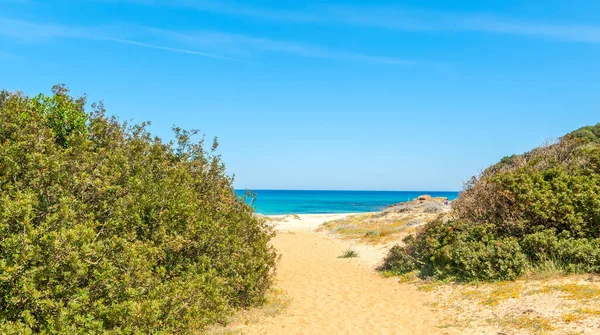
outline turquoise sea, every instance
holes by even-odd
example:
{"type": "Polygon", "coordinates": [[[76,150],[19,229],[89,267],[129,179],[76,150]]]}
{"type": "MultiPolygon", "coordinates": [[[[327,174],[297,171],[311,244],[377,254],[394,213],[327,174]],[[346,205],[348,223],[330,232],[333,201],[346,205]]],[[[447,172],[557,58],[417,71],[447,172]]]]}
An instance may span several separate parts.
{"type": "MultiPolygon", "coordinates": [[[[254,206],[258,213],[266,215],[293,214],[313,214],[366,212],[379,211],[390,205],[405,201],[412,200],[422,194],[428,194],[434,197],[446,197],[452,200],[458,196],[458,192],[420,191],[319,191],[297,190],[253,190],[256,195],[254,206]]],[[[238,190],[238,195],[243,195],[246,191],[238,190]]]]}

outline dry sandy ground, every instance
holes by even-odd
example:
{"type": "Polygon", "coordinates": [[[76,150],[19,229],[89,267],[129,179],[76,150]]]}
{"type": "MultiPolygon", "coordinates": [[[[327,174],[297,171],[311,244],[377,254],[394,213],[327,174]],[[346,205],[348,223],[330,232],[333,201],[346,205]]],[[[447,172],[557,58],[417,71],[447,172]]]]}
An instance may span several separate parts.
{"type": "Polygon", "coordinates": [[[412,275],[386,279],[373,270],[385,254],[387,249],[381,245],[365,244],[359,240],[341,239],[335,234],[316,231],[323,222],[346,218],[349,214],[334,215],[309,215],[272,217],[271,221],[278,233],[273,242],[281,256],[274,290],[269,293],[268,302],[264,307],[243,312],[228,325],[209,332],[220,335],[245,334],[403,334],[528,335],[532,334],[551,335],[600,334],[600,277],[587,275],[563,276],[524,279],[514,282],[471,284],[447,284],[420,280],[412,275]],[[338,257],[349,248],[358,252],[358,258],[342,259],[338,257]]]}
{"type": "Polygon", "coordinates": [[[284,221],[274,221],[278,234],[273,243],[281,255],[281,261],[278,269],[276,286],[284,291],[290,300],[289,306],[281,313],[245,327],[241,333],[248,334],[441,334],[440,329],[436,328],[435,316],[428,306],[428,295],[409,285],[399,285],[394,279],[384,278],[375,272],[369,265],[373,260],[361,260],[361,250],[358,258],[343,259],[339,258],[347,248],[345,244],[313,231],[323,222],[343,217],[346,215],[301,215],[300,219],[289,217],[284,221]]]}

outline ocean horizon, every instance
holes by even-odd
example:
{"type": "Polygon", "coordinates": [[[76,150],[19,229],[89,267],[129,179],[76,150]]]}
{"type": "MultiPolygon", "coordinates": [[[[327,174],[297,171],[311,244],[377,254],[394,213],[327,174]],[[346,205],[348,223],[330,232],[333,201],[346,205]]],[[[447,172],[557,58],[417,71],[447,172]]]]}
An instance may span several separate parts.
{"type": "MultiPolygon", "coordinates": [[[[250,190],[257,196],[253,205],[257,213],[265,215],[308,214],[358,213],[379,211],[391,205],[412,200],[423,194],[427,194],[433,197],[445,197],[453,201],[458,195],[459,191],[358,191],[336,190],[250,190]]],[[[236,190],[239,196],[243,196],[247,190],[236,190]]]]}

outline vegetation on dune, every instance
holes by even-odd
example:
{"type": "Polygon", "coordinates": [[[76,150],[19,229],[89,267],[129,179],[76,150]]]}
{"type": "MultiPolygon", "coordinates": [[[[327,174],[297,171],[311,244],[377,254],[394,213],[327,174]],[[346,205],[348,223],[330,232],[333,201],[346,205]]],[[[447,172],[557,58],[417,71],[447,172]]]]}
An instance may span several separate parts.
{"type": "Polygon", "coordinates": [[[441,219],[428,223],[414,236],[406,237],[404,246],[394,247],[388,255],[382,269],[403,274],[417,269],[423,276],[467,281],[476,280],[512,280],[529,271],[546,267],[550,264],[562,273],[581,272],[600,272],[600,124],[582,128],[565,136],[555,143],[548,144],[524,154],[507,157],[484,171],[479,177],[473,177],[453,205],[454,219],[449,221],[441,219]]]}
{"type": "Polygon", "coordinates": [[[85,112],[86,98],[73,99],[64,86],[56,86],[52,95],[31,97],[3,91],[0,95],[0,334],[40,333],[45,334],[171,334],[196,332],[209,324],[222,321],[232,309],[261,304],[270,285],[275,261],[275,253],[268,243],[273,234],[263,220],[255,217],[252,208],[236,196],[219,156],[215,153],[216,141],[210,150],[205,149],[202,141],[195,143],[190,138],[196,133],[175,128],[176,143],[165,143],[149,134],[143,125],[128,125],[106,115],[102,104],[95,105],[91,113],[85,112]]]}
{"type": "Polygon", "coordinates": [[[442,312],[440,327],[453,328],[460,333],[473,333],[538,334],[568,334],[593,333],[600,321],[598,292],[600,288],[597,275],[570,275],[550,278],[492,282],[478,282],[459,285],[447,285],[438,280],[419,280],[413,271],[399,277],[402,281],[415,283],[419,289],[430,293],[435,301],[429,304],[435,310],[442,312]]]}
{"type": "Polygon", "coordinates": [[[342,255],[337,258],[354,258],[358,257],[358,252],[355,252],[357,251],[351,249],[347,249],[342,255]]]}
{"type": "Polygon", "coordinates": [[[388,220],[387,218],[380,219],[375,217],[376,214],[368,213],[366,214],[359,214],[340,219],[327,222],[321,226],[320,230],[326,230],[336,234],[339,238],[346,239],[356,239],[366,243],[380,243],[388,238],[392,238],[405,232],[409,229],[406,223],[410,221],[410,217],[401,219],[393,218],[388,220]]]}
{"type": "Polygon", "coordinates": [[[445,213],[450,210],[450,206],[445,203],[447,198],[430,198],[426,200],[420,200],[416,199],[413,201],[400,203],[389,207],[380,212],[359,214],[349,216],[324,223],[319,229],[331,232],[340,238],[357,240],[365,243],[372,244],[393,243],[400,240],[408,234],[414,233],[419,226],[430,220],[434,219],[441,213],[445,213]]]}

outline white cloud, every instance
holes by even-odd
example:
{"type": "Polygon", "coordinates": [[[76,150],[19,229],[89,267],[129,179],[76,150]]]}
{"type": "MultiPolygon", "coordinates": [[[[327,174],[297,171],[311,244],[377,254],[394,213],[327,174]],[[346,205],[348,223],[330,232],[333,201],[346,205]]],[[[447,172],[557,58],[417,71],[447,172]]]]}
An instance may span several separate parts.
{"type": "Polygon", "coordinates": [[[42,24],[20,20],[4,18],[0,18],[0,34],[11,38],[27,42],[35,42],[46,41],[51,39],[63,37],[76,38],[82,38],[89,37],[89,33],[80,29],[51,24],[42,24]]]}
{"type": "Polygon", "coordinates": [[[231,33],[202,31],[180,32],[135,25],[131,25],[96,27],[76,27],[0,18],[0,34],[24,42],[32,43],[39,42],[47,42],[59,38],[100,40],[172,52],[233,61],[240,61],[244,57],[255,57],[262,53],[275,53],[291,55],[299,57],[325,59],[366,63],[391,64],[412,64],[413,62],[397,58],[336,50],[324,47],[299,43],[231,33]]]}
{"type": "Polygon", "coordinates": [[[275,40],[266,38],[238,34],[204,31],[199,31],[177,32],[161,29],[144,27],[145,30],[155,35],[159,36],[188,45],[211,49],[215,49],[225,53],[239,54],[249,56],[265,52],[285,54],[308,58],[314,58],[350,61],[368,63],[391,64],[400,64],[407,65],[415,62],[403,59],[336,50],[319,46],[295,42],[275,40]]]}
{"type": "Polygon", "coordinates": [[[35,4],[35,1],[33,0],[0,0],[0,4],[12,4],[27,5],[31,5],[35,4]]]}
{"type": "Polygon", "coordinates": [[[167,51],[176,53],[180,53],[200,56],[219,59],[234,61],[241,61],[238,59],[232,58],[209,53],[179,48],[175,48],[171,47],[152,44],[130,40],[111,37],[98,37],[97,39],[105,40],[114,42],[124,44],[132,45],[141,47],[167,51]]]}
{"type": "Polygon", "coordinates": [[[458,29],[473,31],[481,31],[495,33],[511,34],[545,38],[566,41],[592,43],[600,43],[600,26],[594,25],[563,25],[504,20],[488,16],[472,16],[457,19],[458,29]]]}
{"type": "Polygon", "coordinates": [[[181,53],[205,57],[236,61],[237,59],[199,51],[172,47],[148,43],[122,38],[115,37],[102,32],[102,30],[108,30],[105,28],[90,28],[66,26],[55,24],[41,23],[19,20],[0,18],[0,34],[27,43],[46,42],[59,38],[101,40],[147,48],[162,50],[170,52],[181,53]]]}
{"type": "Polygon", "coordinates": [[[87,0],[89,1],[109,3],[124,3],[135,4],[144,6],[174,8],[186,8],[194,10],[240,16],[245,16],[274,21],[303,22],[319,21],[323,19],[312,13],[307,12],[288,10],[271,10],[242,5],[236,2],[215,0],[87,0]]]}
{"type": "MultiPolygon", "coordinates": [[[[168,3],[172,5],[184,6],[189,8],[212,12],[225,13],[235,15],[249,16],[262,19],[292,22],[308,22],[321,21],[320,17],[310,13],[298,11],[272,10],[260,9],[247,6],[242,6],[235,3],[229,3],[218,1],[184,0],[174,0],[168,3]]],[[[154,1],[154,3],[165,3],[160,1],[154,1]]]]}
{"type": "MultiPolygon", "coordinates": [[[[194,0],[120,0],[126,2],[155,6],[184,7],[190,9],[278,22],[317,24],[323,25],[336,24],[379,28],[404,31],[429,31],[433,32],[458,31],[480,32],[515,35],[584,43],[600,43],[600,25],[548,23],[532,21],[516,20],[489,15],[461,13],[446,13],[421,10],[411,10],[395,6],[360,6],[338,5],[321,5],[299,10],[274,10],[247,6],[233,2],[194,0]]],[[[103,1],[119,1],[117,0],[99,0],[103,1]]]]}
{"type": "Polygon", "coordinates": [[[340,6],[331,6],[327,8],[328,18],[327,22],[334,22],[351,25],[380,28],[393,30],[408,31],[444,32],[451,31],[477,32],[514,35],[574,42],[600,43],[600,25],[563,24],[534,21],[517,20],[486,14],[447,13],[401,9],[396,7],[340,6]]]}

